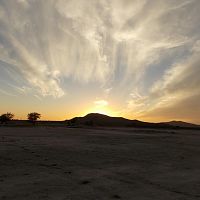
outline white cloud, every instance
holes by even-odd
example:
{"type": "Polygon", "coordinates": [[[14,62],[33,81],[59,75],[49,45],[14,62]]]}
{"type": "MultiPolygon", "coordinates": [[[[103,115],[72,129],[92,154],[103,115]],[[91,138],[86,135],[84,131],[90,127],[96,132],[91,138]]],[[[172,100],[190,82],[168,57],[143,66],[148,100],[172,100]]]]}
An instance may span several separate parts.
{"type": "Polygon", "coordinates": [[[94,104],[98,107],[104,107],[108,106],[108,102],[105,100],[97,100],[93,102],[95,103],[94,104]]]}
{"type": "Polygon", "coordinates": [[[2,93],[2,94],[14,97],[16,97],[16,95],[8,92],[2,89],[0,89],[0,93],[2,93]]]}
{"type": "MultiPolygon", "coordinates": [[[[161,79],[152,86],[152,89],[143,107],[145,110],[141,114],[142,117],[150,117],[148,116],[154,117],[163,111],[163,116],[167,113],[166,117],[169,119],[174,117],[172,116],[178,116],[179,111],[182,115],[184,113],[179,109],[185,110],[185,115],[189,114],[193,119],[198,118],[199,114],[198,112],[194,114],[193,111],[197,109],[196,107],[198,103],[197,97],[200,93],[200,88],[197,86],[200,85],[200,77],[196,74],[200,74],[200,70],[199,66],[200,60],[198,54],[194,53],[194,54],[190,56],[185,60],[179,63],[175,64],[172,68],[168,69],[162,79],[161,79]],[[189,108],[187,107],[189,103],[189,98],[191,102],[196,102],[193,107],[191,103],[189,108]],[[191,115],[193,113],[193,117],[191,115]]],[[[181,117],[181,115],[179,115],[179,120],[181,117]]]]}
{"type": "MultiPolygon", "coordinates": [[[[177,102],[192,95],[199,94],[199,90],[195,85],[199,84],[198,60],[200,35],[199,36],[200,4],[199,0],[125,0],[90,0],[86,2],[81,0],[51,0],[47,1],[33,0],[20,0],[16,1],[8,0],[0,3],[0,60],[9,64],[24,77],[29,84],[42,96],[48,96],[61,97],[66,93],[65,88],[69,88],[71,83],[79,84],[91,87],[97,84],[106,96],[120,101],[121,111],[124,107],[131,112],[132,108],[139,113],[154,109],[173,102],[177,102]],[[155,79],[150,86],[146,77],[155,79]]],[[[107,106],[105,99],[96,104],[107,106]]]]}

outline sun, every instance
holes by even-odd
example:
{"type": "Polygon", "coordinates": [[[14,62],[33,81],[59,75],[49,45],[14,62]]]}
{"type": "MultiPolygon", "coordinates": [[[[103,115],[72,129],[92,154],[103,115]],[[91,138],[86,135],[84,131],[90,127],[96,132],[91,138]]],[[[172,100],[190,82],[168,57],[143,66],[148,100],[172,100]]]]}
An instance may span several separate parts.
{"type": "Polygon", "coordinates": [[[97,107],[92,107],[94,108],[91,108],[87,110],[86,110],[85,114],[92,113],[97,113],[110,116],[113,116],[113,112],[107,107],[99,107],[101,108],[97,107]]]}
{"type": "Polygon", "coordinates": [[[89,113],[97,113],[110,116],[115,116],[114,112],[112,110],[108,101],[101,99],[100,100],[96,100],[94,101],[89,105],[88,106],[85,110],[85,112],[83,114],[85,115],[89,113]]]}
{"type": "Polygon", "coordinates": [[[91,112],[93,113],[97,113],[107,115],[111,115],[111,112],[106,109],[95,109],[91,112]]]}

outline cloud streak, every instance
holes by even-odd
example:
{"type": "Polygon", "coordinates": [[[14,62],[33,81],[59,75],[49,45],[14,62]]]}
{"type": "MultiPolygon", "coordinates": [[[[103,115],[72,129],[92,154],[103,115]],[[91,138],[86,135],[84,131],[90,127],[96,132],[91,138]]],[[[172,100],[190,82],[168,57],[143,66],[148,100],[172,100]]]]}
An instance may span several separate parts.
{"type": "MultiPolygon", "coordinates": [[[[114,102],[125,115],[136,117],[140,116],[144,117],[157,115],[155,110],[172,106],[176,107],[179,101],[183,106],[187,99],[194,98],[200,94],[199,89],[195,86],[199,84],[199,62],[200,42],[199,27],[200,15],[200,1],[196,0],[123,0],[90,0],[86,2],[81,0],[50,0],[46,1],[40,0],[1,0],[0,5],[0,48],[1,72],[5,71],[8,64],[26,82],[17,87],[31,87],[38,98],[45,97],[65,98],[65,94],[73,95],[68,91],[73,91],[73,85],[78,84],[84,85],[90,92],[94,93],[91,85],[95,85],[101,96],[97,96],[98,99],[109,99],[109,102],[114,102]]],[[[14,80],[15,73],[10,74],[14,80]]]]}

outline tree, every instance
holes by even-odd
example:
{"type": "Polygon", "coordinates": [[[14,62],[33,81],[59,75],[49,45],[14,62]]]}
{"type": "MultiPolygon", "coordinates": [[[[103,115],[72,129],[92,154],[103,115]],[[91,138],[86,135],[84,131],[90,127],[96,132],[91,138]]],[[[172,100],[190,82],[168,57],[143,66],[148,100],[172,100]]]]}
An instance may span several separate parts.
{"type": "Polygon", "coordinates": [[[34,124],[35,124],[37,120],[41,118],[41,114],[40,114],[36,112],[32,112],[34,113],[29,113],[27,116],[28,120],[34,124]]]}
{"type": "Polygon", "coordinates": [[[11,120],[12,120],[14,116],[15,115],[9,112],[6,113],[1,115],[0,118],[1,123],[6,123],[11,120]]]}

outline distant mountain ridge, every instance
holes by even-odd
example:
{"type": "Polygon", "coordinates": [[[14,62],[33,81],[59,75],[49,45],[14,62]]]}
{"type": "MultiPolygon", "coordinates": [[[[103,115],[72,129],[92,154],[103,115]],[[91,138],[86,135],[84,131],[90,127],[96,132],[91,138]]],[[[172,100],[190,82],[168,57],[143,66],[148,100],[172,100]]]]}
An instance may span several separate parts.
{"type": "Polygon", "coordinates": [[[177,121],[173,120],[175,121],[165,122],[164,123],[166,124],[178,127],[199,127],[200,129],[200,125],[195,124],[182,121],[177,121]]]}
{"type": "Polygon", "coordinates": [[[121,117],[111,117],[103,114],[95,113],[90,113],[83,117],[76,117],[70,120],[68,120],[68,123],[71,125],[78,125],[95,126],[99,126],[118,127],[140,127],[159,128],[200,128],[200,126],[198,125],[193,124],[185,122],[179,121],[172,121],[168,122],[156,123],[145,122],[137,120],[132,120],[121,117]]]}

